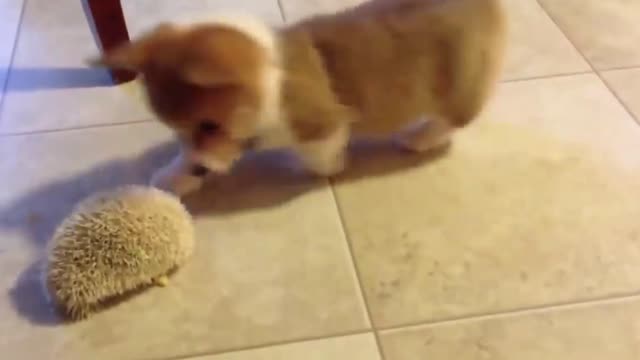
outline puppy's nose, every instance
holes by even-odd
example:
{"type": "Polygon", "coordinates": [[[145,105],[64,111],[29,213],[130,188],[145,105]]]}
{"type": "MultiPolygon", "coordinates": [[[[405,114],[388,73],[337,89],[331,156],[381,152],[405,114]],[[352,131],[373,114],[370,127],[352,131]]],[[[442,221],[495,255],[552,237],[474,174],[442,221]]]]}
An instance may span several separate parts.
{"type": "Polygon", "coordinates": [[[252,137],[247,140],[246,141],[244,145],[244,149],[248,151],[256,150],[257,149],[259,145],[259,141],[257,137],[252,137]]]}
{"type": "Polygon", "coordinates": [[[192,166],[191,171],[190,170],[191,175],[198,177],[203,177],[205,176],[209,173],[209,169],[204,166],[200,164],[196,164],[192,166]]]}

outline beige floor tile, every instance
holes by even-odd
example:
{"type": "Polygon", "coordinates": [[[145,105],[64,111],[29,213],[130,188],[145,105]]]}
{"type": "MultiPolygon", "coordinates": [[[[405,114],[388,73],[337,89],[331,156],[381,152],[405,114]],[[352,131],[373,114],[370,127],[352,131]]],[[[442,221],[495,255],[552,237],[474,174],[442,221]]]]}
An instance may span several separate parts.
{"type": "Polygon", "coordinates": [[[162,125],[150,123],[109,127],[86,130],[19,136],[0,137],[0,172],[3,186],[11,191],[0,191],[0,251],[11,251],[16,248],[31,245],[33,249],[40,249],[51,234],[54,227],[79,199],[98,189],[124,183],[146,183],[154,169],[167,161],[172,149],[160,144],[170,139],[170,134],[162,125]]]}
{"type": "Polygon", "coordinates": [[[415,359],[448,360],[512,359],[525,360],[563,360],[570,359],[593,360],[607,359],[626,360],[637,359],[640,354],[640,303],[637,299],[633,301],[615,302],[604,305],[586,306],[479,320],[463,321],[427,327],[406,329],[384,333],[381,338],[386,360],[411,360],[415,359]]]}
{"type": "Polygon", "coordinates": [[[504,78],[510,79],[545,76],[585,71],[591,69],[579,53],[552,21],[535,0],[504,0],[505,7],[509,21],[509,32],[508,53],[504,78]]]}
{"type": "Polygon", "coordinates": [[[282,23],[282,17],[277,0],[192,0],[186,1],[164,0],[137,0],[135,1],[123,1],[123,7],[130,32],[134,36],[152,27],[160,22],[181,20],[194,21],[204,20],[217,14],[249,14],[257,16],[271,24],[277,25],[282,23]]]}
{"type": "Polygon", "coordinates": [[[0,138],[0,148],[3,155],[0,166],[4,186],[12,190],[0,194],[0,292],[14,294],[0,298],[1,333],[0,352],[12,354],[11,359],[86,359],[89,353],[95,359],[129,359],[156,358],[224,350],[311,337],[340,334],[368,328],[368,322],[331,192],[325,182],[257,186],[254,173],[270,167],[249,166],[236,177],[219,182],[218,186],[188,200],[196,218],[198,241],[195,258],[173,280],[170,287],[150,291],[77,325],[59,326],[42,295],[36,261],[55,225],[77,200],[95,190],[123,183],[144,182],[154,168],[167,159],[171,149],[163,143],[169,135],[159,124],[143,124],[0,138]]]}
{"type": "Polygon", "coordinates": [[[601,73],[606,82],[610,85],[615,92],[634,115],[636,119],[640,122],[640,68],[636,69],[632,69],[608,71],[601,73]]]}
{"type": "Polygon", "coordinates": [[[355,155],[351,172],[336,181],[336,191],[347,233],[353,247],[375,323],[382,327],[427,320],[433,320],[591,298],[636,291],[640,288],[640,203],[631,195],[640,187],[640,129],[594,74],[532,81],[514,82],[501,85],[496,100],[477,123],[458,134],[452,149],[445,157],[426,164],[420,158],[391,152],[355,155]]]}
{"type": "MultiPolygon", "coordinates": [[[[8,91],[0,133],[25,132],[93,125],[137,121],[152,118],[141,98],[137,82],[114,88],[105,71],[86,68],[85,60],[98,52],[83,12],[81,1],[69,2],[62,6],[56,2],[46,1],[30,1],[27,6],[15,57],[14,68],[8,83],[8,91]]],[[[272,22],[280,22],[280,15],[276,0],[263,1],[253,0],[236,1],[230,0],[206,0],[188,1],[155,0],[151,1],[123,1],[127,22],[133,36],[161,21],[169,19],[197,19],[209,12],[235,9],[254,12],[272,22]]]]}
{"type": "Polygon", "coordinates": [[[23,5],[23,0],[0,0],[0,103],[1,105],[4,92],[4,88],[13,51],[20,19],[21,10],[23,5]]]}
{"type": "Polygon", "coordinates": [[[380,360],[373,334],[364,334],[339,338],[335,338],[319,340],[280,346],[262,349],[245,351],[220,355],[199,357],[192,360],[253,360],[257,359],[264,360],[303,359],[314,360],[380,360]]]}
{"type": "Polygon", "coordinates": [[[111,81],[105,71],[98,69],[88,69],[85,64],[86,59],[97,54],[97,49],[82,9],[82,1],[65,2],[62,6],[55,1],[28,1],[25,9],[20,36],[16,45],[15,56],[12,70],[8,80],[4,109],[0,126],[0,133],[26,132],[120,122],[139,121],[150,117],[139,95],[138,88],[133,84],[117,87],[111,86],[111,81]]]}
{"type": "Polygon", "coordinates": [[[640,65],[640,49],[637,45],[640,41],[640,23],[637,18],[640,13],[640,2],[627,0],[587,1],[581,0],[539,0],[543,6],[559,24],[569,37],[580,49],[596,68],[601,69],[616,67],[640,65]]]}

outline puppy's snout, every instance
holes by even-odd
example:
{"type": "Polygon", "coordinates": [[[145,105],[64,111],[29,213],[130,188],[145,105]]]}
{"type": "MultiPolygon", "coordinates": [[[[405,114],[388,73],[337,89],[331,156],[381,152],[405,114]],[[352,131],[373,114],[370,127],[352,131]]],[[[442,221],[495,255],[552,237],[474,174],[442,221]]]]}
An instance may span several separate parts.
{"type": "Polygon", "coordinates": [[[212,173],[226,174],[231,170],[233,163],[232,161],[226,161],[217,157],[212,154],[205,154],[193,153],[189,155],[189,163],[192,164],[190,169],[190,173],[194,176],[203,177],[212,173]]]}

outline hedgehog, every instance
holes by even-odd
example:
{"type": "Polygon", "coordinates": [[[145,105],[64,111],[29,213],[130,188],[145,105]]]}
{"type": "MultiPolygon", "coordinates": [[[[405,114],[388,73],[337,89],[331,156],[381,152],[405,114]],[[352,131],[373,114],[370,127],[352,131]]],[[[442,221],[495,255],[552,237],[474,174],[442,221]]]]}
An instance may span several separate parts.
{"type": "Polygon", "coordinates": [[[50,243],[43,279],[51,299],[71,320],[81,320],[117,301],[154,285],[167,286],[169,276],[186,262],[193,252],[194,244],[194,228],[191,216],[179,200],[171,194],[155,188],[131,185],[95,194],[80,202],[71,213],[57,228],[50,243]]]}

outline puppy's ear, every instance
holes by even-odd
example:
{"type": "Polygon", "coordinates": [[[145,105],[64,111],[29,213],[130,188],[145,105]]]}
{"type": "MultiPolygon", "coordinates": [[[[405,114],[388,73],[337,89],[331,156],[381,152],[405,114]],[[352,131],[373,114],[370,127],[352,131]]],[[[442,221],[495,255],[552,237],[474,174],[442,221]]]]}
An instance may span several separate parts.
{"type": "Polygon", "coordinates": [[[98,57],[88,59],[88,65],[135,71],[139,71],[149,59],[151,55],[151,48],[160,46],[170,39],[177,33],[177,29],[173,25],[166,23],[162,23],[149,32],[139,38],[128,43],[123,44],[113,49],[108,50],[98,57]]]}

